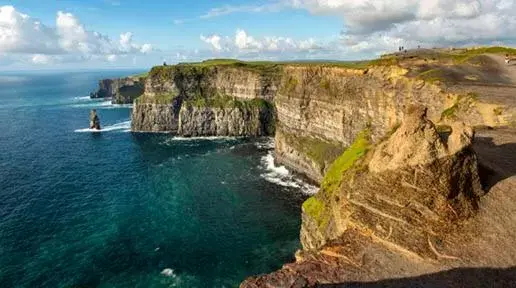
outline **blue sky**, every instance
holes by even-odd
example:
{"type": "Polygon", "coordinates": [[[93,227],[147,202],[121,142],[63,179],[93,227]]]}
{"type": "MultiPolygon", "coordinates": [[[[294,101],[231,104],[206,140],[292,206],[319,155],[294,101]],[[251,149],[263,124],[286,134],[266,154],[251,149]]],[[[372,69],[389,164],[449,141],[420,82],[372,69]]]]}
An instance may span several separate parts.
{"type": "Polygon", "coordinates": [[[406,47],[484,45],[489,44],[514,45],[516,36],[516,0],[402,0],[211,0],[185,1],[89,0],[56,0],[52,1],[30,0],[0,1],[0,66],[4,69],[109,68],[117,67],[138,68],[149,67],[165,60],[170,63],[199,60],[216,57],[250,59],[286,60],[293,59],[337,59],[344,60],[373,58],[383,53],[395,50],[402,45],[406,47]]]}

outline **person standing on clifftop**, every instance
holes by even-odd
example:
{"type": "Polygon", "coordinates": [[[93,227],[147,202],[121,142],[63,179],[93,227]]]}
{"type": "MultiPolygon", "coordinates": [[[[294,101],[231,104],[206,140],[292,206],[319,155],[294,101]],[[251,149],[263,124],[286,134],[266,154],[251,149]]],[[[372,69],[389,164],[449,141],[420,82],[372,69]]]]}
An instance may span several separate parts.
{"type": "Polygon", "coordinates": [[[506,64],[509,65],[511,60],[508,54],[506,54],[505,61],[506,64]]]}
{"type": "Polygon", "coordinates": [[[101,130],[100,124],[100,120],[98,116],[97,117],[96,109],[92,109],[90,113],[90,129],[101,130]]]}

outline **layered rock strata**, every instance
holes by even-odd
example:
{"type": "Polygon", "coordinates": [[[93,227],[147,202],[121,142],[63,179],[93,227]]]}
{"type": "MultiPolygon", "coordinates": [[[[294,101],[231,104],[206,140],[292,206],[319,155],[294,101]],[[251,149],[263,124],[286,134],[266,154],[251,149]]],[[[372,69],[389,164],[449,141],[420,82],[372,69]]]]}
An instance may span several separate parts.
{"type": "Polygon", "coordinates": [[[483,195],[477,169],[477,158],[471,146],[473,134],[470,127],[458,123],[449,137],[437,133],[434,124],[427,119],[427,109],[420,107],[409,108],[404,122],[389,138],[377,145],[368,146],[364,133],[335,162],[323,181],[319,192],[303,204],[301,239],[304,250],[297,253],[297,262],[269,275],[247,279],[241,287],[313,287],[324,284],[371,280],[390,276],[439,270],[439,266],[430,259],[460,259],[457,249],[467,237],[461,231],[462,224],[477,213],[479,198],[483,195]]]}
{"type": "Polygon", "coordinates": [[[132,104],[136,98],[140,97],[144,92],[145,87],[144,78],[136,77],[125,77],[127,78],[113,79],[106,79],[99,81],[99,87],[97,91],[90,93],[90,98],[94,99],[97,98],[111,98],[113,104],[132,104]]]}

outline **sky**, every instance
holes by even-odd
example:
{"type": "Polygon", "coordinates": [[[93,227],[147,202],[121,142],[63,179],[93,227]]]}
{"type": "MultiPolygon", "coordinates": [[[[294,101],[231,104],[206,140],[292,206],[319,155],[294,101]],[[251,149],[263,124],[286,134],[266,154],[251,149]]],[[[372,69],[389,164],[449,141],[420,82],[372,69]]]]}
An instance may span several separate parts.
{"type": "Polygon", "coordinates": [[[0,0],[0,70],[85,69],[146,68],[163,63],[190,62],[213,58],[236,58],[246,60],[294,60],[305,59],[350,60],[370,59],[397,50],[400,45],[406,48],[493,45],[516,46],[516,0],[280,0],[154,0],[150,1],[132,0],[16,0],[6,1],[0,0]]]}

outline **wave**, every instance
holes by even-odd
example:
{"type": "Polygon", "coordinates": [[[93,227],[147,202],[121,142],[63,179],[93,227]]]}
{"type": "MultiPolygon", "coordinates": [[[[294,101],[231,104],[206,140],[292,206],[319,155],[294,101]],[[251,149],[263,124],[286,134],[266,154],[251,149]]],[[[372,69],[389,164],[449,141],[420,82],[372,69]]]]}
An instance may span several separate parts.
{"type": "Polygon", "coordinates": [[[284,187],[289,187],[299,189],[305,194],[309,195],[313,195],[318,191],[318,187],[310,184],[298,178],[293,174],[284,166],[275,166],[274,160],[273,151],[269,151],[267,155],[263,156],[261,160],[261,167],[267,172],[260,174],[261,177],[270,182],[284,187]]]}
{"type": "Polygon", "coordinates": [[[265,140],[258,141],[254,143],[257,148],[260,149],[274,149],[275,145],[274,138],[272,137],[267,137],[269,138],[264,138],[265,140]]]}
{"type": "Polygon", "coordinates": [[[193,137],[187,137],[175,136],[173,137],[168,139],[161,143],[159,144],[163,145],[167,145],[172,144],[175,142],[192,142],[204,140],[209,141],[227,141],[238,140],[239,138],[240,137],[226,136],[213,136],[193,137]]]}
{"type": "Polygon", "coordinates": [[[122,122],[107,126],[103,127],[101,130],[97,130],[88,128],[80,129],[75,130],[74,132],[79,133],[95,133],[106,132],[122,130],[121,132],[130,132],[131,125],[131,121],[126,121],[122,122]]]}
{"type": "Polygon", "coordinates": [[[89,96],[80,96],[76,97],[73,97],[73,100],[78,101],[95,101],[95,99],[93,99],[89,96]]]}
{"type": "Polygon", "coordinates": [[[78,108],[97,107],[99,108],[111,106],[114,105],[110,102],[112,101],[103,101],[101,102],[97,100],[93,100],[92,98],[91,102],[86,103],[76,104],[70,105],[73,107],[78,108]]]}

